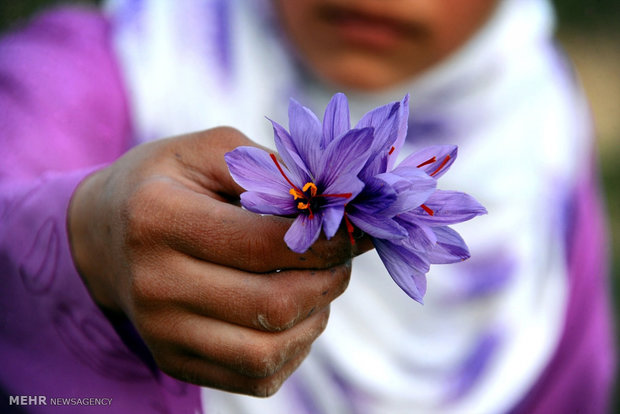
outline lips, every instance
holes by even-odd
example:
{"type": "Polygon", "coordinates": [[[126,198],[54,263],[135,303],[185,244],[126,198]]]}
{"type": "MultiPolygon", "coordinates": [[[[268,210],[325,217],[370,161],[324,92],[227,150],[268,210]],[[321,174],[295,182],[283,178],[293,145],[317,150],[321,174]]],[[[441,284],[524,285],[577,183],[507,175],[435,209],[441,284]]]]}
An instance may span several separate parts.
{"type": "Polygon", "coordinates": [[[396,47],[409,37],[419,35],[421,29],[414,24],[393,17],[366,11],[326,5],[319,9],[319,16],[334,34],[336,39],[355,46],[377,50],[387,50],[396,47]]]}

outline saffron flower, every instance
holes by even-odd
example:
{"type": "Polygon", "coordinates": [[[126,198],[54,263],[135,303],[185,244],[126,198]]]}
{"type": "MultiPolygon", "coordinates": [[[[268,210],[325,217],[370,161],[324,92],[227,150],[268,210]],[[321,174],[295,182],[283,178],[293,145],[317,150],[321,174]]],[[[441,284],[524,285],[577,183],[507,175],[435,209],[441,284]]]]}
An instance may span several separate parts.
{"type": "Polygon", "coordinates": [[[462,192],[437,190],[437,180],[446,173],[456,158],[457,146],[432,146],[410,155],[396,166],[396,159],[405,142],[409,111],[408,98],[379,107],[365,114],[353,129],[350,125],[348,102],[345,95],[336,93],[327,106],[322,124],[310,110],[291,99],[289,107],[289,132],[272,120],[275,142],[281,161],[275,155],[253,147],[240,147],[225,155],[232,176],[246,191],[241,196],[241,205],[253,212],[297,217],[284,237],[287,244],[294,252],[303,253],[317,240],[322,229],[329,240],[344,221],[353,244],[352,234],[355,227],[365,232],[371,239],[390,276],[413,299],[422,303],[426,288],[426,276],[431,264],[453,263],[469,258],[469,251],[463,239],[449,225],[465,221],[487,212],[473,197],[462,192]]]}
{"type": "MultiPolygon", "coordinates": [[[[397,157],[405,141],[409,111],[407,95],[403,100],[380,107],[363,116],[355,128],[373,128],[375,135],[373,151],[359,175],[366,185],[361,193],[347,207],[345,218],[370,235],[376,250],[393,280],[412,298],[421,303],[426,292],[426,276],[431,264],[443,264],[460,262],[469,258],[470,254],[466,244],[459,234],[447,225],[463,222],[487,212],[473,197],[461,192],[436,190],[437,180],[447,172],[456,159],[458,147],[450,145],[430,146],[410,155],[395,167],[397,157]]],[[[346,107],[346,98],[343,94],[341,106],[346,107]]]]}
{"type": "MultiPolygon", "coordinates": [[[[237,183],[247,190],[241,196],[241,205],[252,212],[296,217],[285,237],[285,241],[292,251],[304,253],[318,238],[322,228],[328,240],[336,233],[342,221],[346,204],[361,192],[365,184],[357,177],[369,156],[373,137],[373,128],[347,130],[337,136],[332,135],[335,129],[328,120],[323,126],[316,116],[308,109],[291,99],[289,107],[289,132],[276,122],[272,121],[275,142],[281,161],[272,153],[253,147],[239,147],[226,154],[225,158],[232,176],[237,183]]],[[[327,107],[324,118],[339,122],[333,113],[334,107],[327,107]]]]}

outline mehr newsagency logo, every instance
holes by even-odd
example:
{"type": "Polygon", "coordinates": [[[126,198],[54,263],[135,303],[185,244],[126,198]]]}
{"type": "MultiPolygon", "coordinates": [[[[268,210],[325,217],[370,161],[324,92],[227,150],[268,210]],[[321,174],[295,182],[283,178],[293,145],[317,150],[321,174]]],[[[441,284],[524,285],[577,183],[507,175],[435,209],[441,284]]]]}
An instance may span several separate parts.
{"type": "Polygon", "coordinates": [[[112,398],[84,397],[51,397],[40,395],[11,395],[9,398],[9,405],[16,406],[111,406],[112,402],[112,398]]]}

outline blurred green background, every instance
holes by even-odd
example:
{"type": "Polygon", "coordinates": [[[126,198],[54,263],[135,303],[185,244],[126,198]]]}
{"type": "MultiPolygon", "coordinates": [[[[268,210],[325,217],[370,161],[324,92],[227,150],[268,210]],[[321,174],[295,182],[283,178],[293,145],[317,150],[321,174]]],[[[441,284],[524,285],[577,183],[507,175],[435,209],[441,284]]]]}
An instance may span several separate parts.
{"type": "MultiPolygon", "coordinates": [[[[557,37],[573,61],[583,84],[591,104],[596,127],[602,182],[604,188],[610,234],[609,248],[611,269],[610,286],[611,294],[614,300],[616,335],[616,343],[620,345],[620,149],[620,0],[602,0],[586,2],[582,0],[555,0],[559,21],[557,37]]],[[[617,373],[613,404],[610,412],[620,413],[620,379],[617,373]]]]}
{"type": "MultiPolygon", "coordinates": [[[[572,59],[590,100],[596,125],[601,167],[601,178],[605,191],[606,204],[609,216],[610,239],[609,248],[611,263],[610,293],[614,298],[616,315],[620,315],[620,114],[620,0],[554,0],[558,16],[557,38],[572,59]]],[[[98,2],[93,0],[1,0],[0,5],[0,31],[19,24],[42,7],[62,3],[94,4],[98,2]]],[[[617,399],[615,412],[620,412],[620,380],[615,393],[617,399]]],[[[620,317],[616,317],[616,336],[620,344],[620,317]]]]}

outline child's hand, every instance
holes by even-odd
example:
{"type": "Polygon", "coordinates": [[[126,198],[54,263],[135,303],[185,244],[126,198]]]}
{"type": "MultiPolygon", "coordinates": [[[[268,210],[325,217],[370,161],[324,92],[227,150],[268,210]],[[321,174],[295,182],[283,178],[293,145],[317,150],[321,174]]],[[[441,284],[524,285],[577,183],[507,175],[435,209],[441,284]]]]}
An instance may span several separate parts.
{"type": "Polygon", "coordinates": [[[350,261],[359,245],[352,247],[346,234],[339,234],[330,241],[320,240],[303,256],[290,252],[283,239],[291,219],[249,213],[233,204],[242,190],[231,180],[223,155],[237,146],[253,144],[239,132],[226,127],[202,132],[154,142],[137,147],[110,166],[87,178],[74,194],[69,214],[69,230],[75,263],[96,302],[102,307],[128,316],[148,346],[161,369],[174,377],[197,384],[248,394],[265,396],[274,393],[310,351],[311,344],[325,328],[329,312],[329,304],[346,289],[351,271],[350,261]]]}

